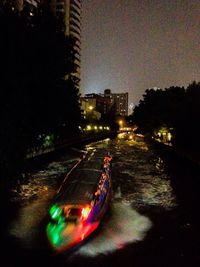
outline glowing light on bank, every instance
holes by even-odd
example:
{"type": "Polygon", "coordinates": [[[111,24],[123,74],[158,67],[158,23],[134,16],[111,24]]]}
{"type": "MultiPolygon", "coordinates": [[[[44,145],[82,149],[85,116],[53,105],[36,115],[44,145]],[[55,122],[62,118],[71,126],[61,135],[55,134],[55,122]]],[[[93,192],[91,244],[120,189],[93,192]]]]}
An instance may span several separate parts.
{"type": "Polygon", "coordinates": [[[89,110],[91,111],[95,108],[93,106],[89,106],[89,110]]]}
{"type": "Polygon", "coordinates": [[[90,131],[92,129],[91,125],[87,125],[86,130],[90,131]]]}

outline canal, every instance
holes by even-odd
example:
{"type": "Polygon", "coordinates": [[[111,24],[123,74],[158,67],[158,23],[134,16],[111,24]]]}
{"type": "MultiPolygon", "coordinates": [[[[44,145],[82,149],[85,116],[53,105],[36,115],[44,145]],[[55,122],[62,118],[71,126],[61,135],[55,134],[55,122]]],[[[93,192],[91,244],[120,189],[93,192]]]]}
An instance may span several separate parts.
{"type": "Polygon", "coordinates": [[[200,246],[199,215],[199,170],[188,164],[147,145],[142,138],[135,140],[127,140],[123,138],[115,138],[96,142],[80,147],[72,148],[45,163],[44,162],[21,174],[18,180],[18,186],[12,189],[12,205],[14,212],[8,225],[8,229],[3,240],[0,266],[86,266],[171,266],[200,266],[199,250],[200,246]],[[48,245],[45,234],[45,219],[48,212],[48,208],[54,196],[66,174],[80,158],[85,153],[92,150],[99,151],[102,155],[109,151],[113,158],[112,170],[113,196],[110,210],[106,215],[99,230],[86,242],[70,253],[58,255],[53,252],[48,245]]]}

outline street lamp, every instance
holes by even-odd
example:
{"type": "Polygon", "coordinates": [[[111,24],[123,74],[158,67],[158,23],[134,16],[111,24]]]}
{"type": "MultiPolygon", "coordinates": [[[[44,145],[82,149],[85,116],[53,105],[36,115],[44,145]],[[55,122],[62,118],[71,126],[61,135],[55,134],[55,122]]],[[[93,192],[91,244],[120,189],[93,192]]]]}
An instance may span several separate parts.
{"type": "Polygon", "coordinates": [[[94,107],[90,105],[89,108],[90,112],[91,111],[95,108],[94,107]]]}
{"type": "Polygon", "coordinates": [[[119,125],[121,129],[123,126],[123,121],[121,120],[119,120],[119,125]]]}

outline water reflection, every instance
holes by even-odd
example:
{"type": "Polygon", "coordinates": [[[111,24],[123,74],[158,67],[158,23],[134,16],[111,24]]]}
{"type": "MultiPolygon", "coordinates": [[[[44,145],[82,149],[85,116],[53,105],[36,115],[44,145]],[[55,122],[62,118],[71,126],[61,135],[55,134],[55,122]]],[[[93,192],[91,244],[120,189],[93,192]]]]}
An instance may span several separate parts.
{"type": "Polygon", "coordinates": [[[53,191],[51,196],[49,193],[48,195],[44,195],[41,198],[31,202],[29,205],[25,205],[19,210],[18,215],[14,222],[11,225],[10,229],[10,233],[11,235],[16,237],[20,242],[20,246],[27,248],[25,249],[30,249],[41,248],[40,234],[41,232],[40,226],[46,215],[46,212],[48,208],[48,201],[51,197],[52,199],[53,191]]]}
{"type": "MultiPolygon", "coordinates": [[[[151,152],[143,141],[117,139],[113,140],[108,139],[93,143],[84,147],[84,151],[91,151],[98,150],[100,158],[108,151],[113,155],[113,165],[112,174],[114,197],[111,207],[111,214],[103,223],[100,233],[80,248],[71,258],[81,255],[94,256],[100,254],[106,254],[118,249],[124,248],[127,244],[137,242],[143,240],[148,230],[152,227],[152,223],[149,218],[139,213],[140,207],[149,207],[147,208],[159,207],[165,210],[169,210],[176,206],[176,199],[171,186],[169,178],[165,170],[164,162],[151,152]]],[[[57,160],[48,164],[41,169],[31,173],[25,174],[27,178],[20,182],[18,188],[14,190],[13,202],[18,202],[21,207],[16,218],[11,227],[10,233],[18,238],[23,246],[31,249],[34,247],[40,248],[40,224],[42,220],[47,212],[49,203],[59,186],[65,174],[79,159],[79,154],[76,155],[68,153],[57,160]]]]}
{"type": "Polygon", "coordinates": [[[58,186],[62,182],[63,178],[66,174],[75,164],[80,158],[75,158],[66,160],[64,157],[62,160],[51,162],[45,166],[44,166],[42,170],[39,170],[35,172],[24,174],[23,175],[23,179],[18,180],[18,186],[12,190],[12,194],[13,196],[12,201],[20,201],[21,204],[32,201],[32,199],[37,198],[41,198],[47,191],[51,191],[52,189],[56,190],[58,186]]]}
{"type": "MultiPolygon", "coordinates": [[[[123,197],[126,201],[131,202],[133,207],[138,208],[142,206],[159,206],[168,210],[176,206],[176,201],[171,185],[170,179],[165,171],[165,167],[163,161],[146,148],[146,144],[143,142],[138,142],[132,141],[128,143],[120,140],[121,144],[120,151],[118,151],[117,156],[115,153],[115,159],[114,163],[115,169],[113,170],[115,178],[115,183],[120,185],[123,197]],[[132,147],[130,147],[130,143],[135,145],[132,147]]],[[[117,146],[120,144],[118,142],[117,146]]]]}

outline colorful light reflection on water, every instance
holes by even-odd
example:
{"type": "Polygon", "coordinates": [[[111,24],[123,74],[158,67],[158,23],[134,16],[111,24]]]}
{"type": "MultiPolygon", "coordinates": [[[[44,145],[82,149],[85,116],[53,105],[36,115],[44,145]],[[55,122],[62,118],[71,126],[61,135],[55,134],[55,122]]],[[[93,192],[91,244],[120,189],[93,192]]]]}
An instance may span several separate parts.
{"type": "MultiPolygon", "coordinates": [[[[103,222],[99,232],[70,257],[74,258],[78,255],[94,256],[101,254],[106,254],[125,247],[128,244],[141,241],[145,238],[146,234],[152,227],[152,221],[147,217],[140,214],[139,209],[142,207],[159,207],[165,210],[173,209],[176,204],[176,199],[166,172],[161,160],[149,150],[143,141],[127,140],[111,140],[107,139],[104,141],[96,142],[85,147],[85,150],[99,150],[101,154],[108,151],[112,154],[113,158],[112,176],[114,193],[115,196],[112,202],[110,215],[103,222]]],[[[56,162],[52,162],[43,168],[28,175],[28,180],[24,180],[15,193],[13,200],[21,203],[18,215],[11,225],[10,233],[20,240],[21,244],[31,249],[35,247],[40,248],[40,238],[36,238],[38,235],[40,224],[45,215],[48,210],[49,203],[55,193],[58,186],[59,175],[63,175],[72,166],[72,162],[76,162],[77,159],[69,160],[69,154],[56,162]]],[[[64,225],[60,225],[54,240],[55,244],[59,241],[60,234],[63,230],[64,225]]]]}

